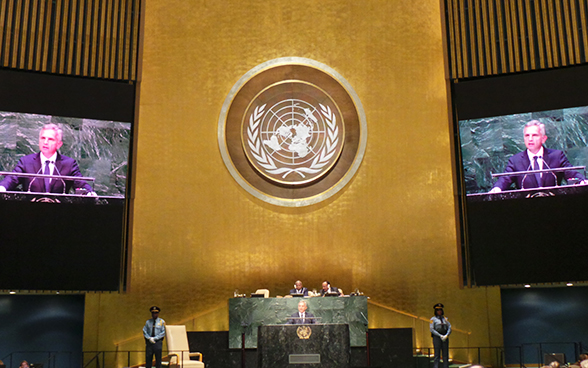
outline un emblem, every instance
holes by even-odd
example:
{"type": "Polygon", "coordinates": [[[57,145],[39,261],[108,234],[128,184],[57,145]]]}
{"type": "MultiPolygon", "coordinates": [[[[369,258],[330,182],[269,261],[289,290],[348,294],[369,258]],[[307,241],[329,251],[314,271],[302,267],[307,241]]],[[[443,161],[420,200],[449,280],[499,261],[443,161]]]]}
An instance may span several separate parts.
{"type": "Polygon", "coordinates": [[[298,185],[313,182],[329,172],[339,157],[343,147],[345,127],[342,123],[341,115],[333,102],[328,100],[328,96],[315,96],[319,91],[313,91],[311,86],[303,84],[295,87],[299,90],[309,89],[308,94],[291,98],[292,93],[271,93],[273,89],[281,90],[280,86],[275,86],[256,98],[253,105],[247,113],[248,118],[243,128],[243,137],[244,149],[250,162],[256,170],[270,180],[281,184],[298,185]],[[262,99],[269,94],[270,98],[262,99]]]}
{"type": "Polygon", "coordinates": [[[310,327],[308,326],[301,326],[297,328],[297,335],[299,338],[300,339],[309,339],[312,333],[312,331],[310,327]]]}
{"type": "Polygon", "coordinates": [[[316,203],[330,197],[345,187],[358,169],[364,154],[367,138],[367,127],[361,103],[351,87],[339,74],[327,66],[312,60],[300,58],[283,58],[266,62],[251,70],[239,80],[227,97],[219,118],[219,146],[223,160],[232,176],[245,190],[263,201],[282,206],[303,206],[316,203]]]}

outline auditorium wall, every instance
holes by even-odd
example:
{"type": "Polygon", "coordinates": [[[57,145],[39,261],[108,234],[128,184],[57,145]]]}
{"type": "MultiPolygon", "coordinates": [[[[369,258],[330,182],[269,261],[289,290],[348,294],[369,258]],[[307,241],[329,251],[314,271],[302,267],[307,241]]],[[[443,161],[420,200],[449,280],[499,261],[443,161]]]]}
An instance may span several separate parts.
{"type": "Polygon", "coordinates": [[[346,292],[358,288],[370,297],[369,328],[415,327],[415,346],[431,346],[426,319],[432,317],[434,303],[442,302],[456,331],[451,346],[500,346],[502,342],[500,291],[495,288],[460,289],[460,279],[447,86],[444,64],[441,3],[437,0],[210,1],[152,0],[145,3],[142,63],[132,209],[130,281],[126,293],[86,295],[84,350],[142,350],[141,329],[153,304],[162,308],[161,316],[170,324],[185,324],[192,331],[228,330],[227,302],[237,288],[241,294],[268,287],[272,296],[285,294],[299,278],[312,290],[326,278],[346,292]],[[264,61],[287,56],[306,57],[328,65],[342,75],[355,89],[367,114],[368,137],[365,157],[355,177],[342,191],[320,204],[299,208],[276,207],[254,198],[238,185],[223,164],[217,142],[217,127],[221,106],[232,86],[246,72],[264,61]]]}

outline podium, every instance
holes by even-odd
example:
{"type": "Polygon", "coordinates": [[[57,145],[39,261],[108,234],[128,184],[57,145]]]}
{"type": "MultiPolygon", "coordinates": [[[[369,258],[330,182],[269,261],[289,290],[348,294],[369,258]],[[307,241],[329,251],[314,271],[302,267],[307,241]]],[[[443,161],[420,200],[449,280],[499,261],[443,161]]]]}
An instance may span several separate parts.
{"type": "Polygon", "coordinates": [[[348,368],[350,364],[350,349],[349,326],[345,324],[313,324],[311,325],[264,325],[258,327],[258,340],[257,344],[258,362],[258,368],[286,368],[319,366],[323,368],[348,368]]]}

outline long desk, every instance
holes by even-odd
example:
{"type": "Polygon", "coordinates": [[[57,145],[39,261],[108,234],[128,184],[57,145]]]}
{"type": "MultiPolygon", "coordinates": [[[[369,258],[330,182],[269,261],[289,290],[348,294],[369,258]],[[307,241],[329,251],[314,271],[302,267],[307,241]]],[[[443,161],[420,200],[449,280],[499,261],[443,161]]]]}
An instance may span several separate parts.
{"type": "Polygon", "coordinates": [[[8,191],[6,192],[0,192],[0,200],[9,201],[34,202],[53,203],[60,204],[58,203],[93,205],[115,205],[120,206],[124,205],[125,197],[103,196],[92,196],[72,194],[46,193],[40,193],[16,191],[8,191]]]}
{"type": "Polygon", "coordinates": [[[367,314],[367,296],[354,296],[352,297],[330,297],[296,298],[235,298],[229,299],[229,349],[241,348],[242,334],[245,333],[245,348],[257,348],[258,326],[285,324],[290,316],[296,311],[299,300],[305,300],[308,305],[308,311],[317,317],[317,323],[324,324],[349,324],[350,346],[355,347],[366,346],[367,314]]]}
{"type": "Polygon", "coordinates": [[[588,185],[561,185],[563,186],[547,187],[513,190],[509,190],[496,193],[483,193],[467,194],[467,202],[479,202],[498,201],[510,199],[517,199],[549,197],[564,195],[579,195],[588,194],[588,185]]]}

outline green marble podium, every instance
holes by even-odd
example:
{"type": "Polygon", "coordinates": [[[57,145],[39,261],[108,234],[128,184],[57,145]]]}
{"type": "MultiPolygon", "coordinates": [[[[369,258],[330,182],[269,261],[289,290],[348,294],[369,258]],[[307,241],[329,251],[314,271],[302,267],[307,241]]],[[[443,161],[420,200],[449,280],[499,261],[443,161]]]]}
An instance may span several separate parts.
{"type": "Polygon", "coordinates": [[[349,368],[350,360],[349,329],[347,324],[312,324],[308,325],[272,325],[258,326],[258,368],[289,368],[313,366],[319,366],[323,368],[349,368]]]}
{"type": "Polygon", "coordinates": [[[314,314],[318,324],[345,324],[349,326],[349,338],[351,347],[361,347],[366,346],[367,312],[367,296],[354,296],[352,297],[332,297],[294,298],[235,298],[229,299],[229,349],[241,349],[242,334],[245,333],[245,348],[257,348],[258,334],[258,326],[285,324],[290,316],[296,311],[299,300],[305,300],[308,305],[308,312],[314,314]]]}

